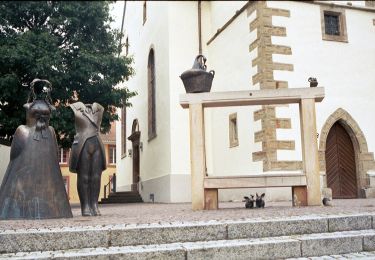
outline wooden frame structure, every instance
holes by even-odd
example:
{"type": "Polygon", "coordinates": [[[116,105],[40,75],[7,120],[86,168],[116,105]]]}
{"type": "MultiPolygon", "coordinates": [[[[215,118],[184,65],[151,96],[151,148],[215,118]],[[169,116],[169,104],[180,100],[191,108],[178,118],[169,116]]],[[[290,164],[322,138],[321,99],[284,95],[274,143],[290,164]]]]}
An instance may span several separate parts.
{"type": "Polygon", "coordinates": [[[180,95],[180,105],[187,110],[188,107],[190,114],[190,145],[192,200],[192,210],[214,209],[218,209],[218,189],[229,188],[272,187],[292,187],[293,199],[293,205],[321,205],[320,180],[319,171],[317,137],[315,106],[315,102],[321,102],[324,98],[324,87],[318,87],[314,88],[298,88],[271,90],[237,91],[225,92],[217,92],[186,94],[180,95]],[[303,174],[297,174],[284,173],[276,174],[270,174],[264,173],[255,175],[239,176],[217,177],[206,177],[206,166],[204,124],[204,108],[211,107],[243,106],[254,105],[288,104],[299,103],[302,146],[303,164],[303,174]]]}

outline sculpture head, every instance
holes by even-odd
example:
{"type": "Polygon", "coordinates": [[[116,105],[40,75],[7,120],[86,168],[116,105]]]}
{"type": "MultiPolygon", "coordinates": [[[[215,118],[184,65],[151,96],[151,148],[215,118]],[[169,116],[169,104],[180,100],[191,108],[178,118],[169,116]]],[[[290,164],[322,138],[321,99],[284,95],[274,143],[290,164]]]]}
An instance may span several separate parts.
{"type": "Polygon", "coordinates": [[[27,110],[26,114],[27,124],[29,126],[34,126],[35,124],[36,130],[42,130],[48,128],[49,124],[50,117],[51,111],[50,105],[45,101],[43,100],[35,100],[34,102],[26,104],[25,106],[27,110]]]}
{"type": "Polygon", "coordinates": [[[36,126],[36,130],[40,130],[48,128],[51,111],[56,109],[51,103],[52,102],[50,94],[52,90],[52,84],[48,80],[38,79],[34,79],[30,84],[30,92],[28,102],[24,106],[27,110],[26,114],[27,126],[36,126]]]}
{"type": "Polygon", "coordinates": [[[48,80],[40,79],[34,79],[30,84],[30,89],[33,95],[34,95],[34,99],[46,99],[50,98],[50,94],[52,90],[52,85],[48,80]]]}

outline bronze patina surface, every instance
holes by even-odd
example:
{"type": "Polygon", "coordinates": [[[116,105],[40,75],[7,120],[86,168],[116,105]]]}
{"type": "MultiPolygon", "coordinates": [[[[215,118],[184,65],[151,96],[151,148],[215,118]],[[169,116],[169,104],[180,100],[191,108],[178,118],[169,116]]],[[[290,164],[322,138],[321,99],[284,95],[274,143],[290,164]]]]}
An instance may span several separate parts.
{"type": "Polygon", "coordinates": [[[101,175],[102,171],[106,169],[106,160],[104,146],[99,135],[99,131],[104,109],[99,103],[88,104],[84,104],[80,101],[70,105],[70,106],[74,112],[75,120],[76,135],[72,146],[69,164],[70,171],[78,174],[77,188],[81,205],[81,211],[83,216],[92,216],[101,215],[98,206],[98,201],[100,190],[101,175]]]}
{"type": "Polygon", "coordinates": [[[193,93],[210,92],[213,80],[215,73],[213,70],[207,72],[207,67],[205,64],[207,59],[202,55],[198,55],[195,59],[192,69],[186,71],[181,74],[180,78],[182,79],[186,92],[187,93],[193,93]]]}
{"type": "Polygon", "coordinates": [[[51,112],[54,108],[50,102],[50,97],[51,85],[48,81],[36,79],[31,83],[31,92],[29,100],[24,106],[27,111],[26,119],[27,123],[18,127],[16,131],[11,145],[10,158],[10,162],[6,171],[0,190],[0,219],[37,219],[60,218],[71,218],[72,214],[65,188],[57,156],[58,150],[54,129],[49,124],[51,112]]]}

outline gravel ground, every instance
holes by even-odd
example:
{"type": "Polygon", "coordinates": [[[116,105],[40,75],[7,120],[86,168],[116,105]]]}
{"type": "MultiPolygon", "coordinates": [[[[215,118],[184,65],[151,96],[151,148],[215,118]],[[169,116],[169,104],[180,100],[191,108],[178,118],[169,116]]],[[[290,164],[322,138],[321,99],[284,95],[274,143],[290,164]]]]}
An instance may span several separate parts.
{"type": "Polygon", "coordinates": [[[243,202],[228,202],[219,204],[220,210],[200,211],[192,211],[190,203],[167,204],[157,203],[115,204],[108,204],[100,205],[102,216],[92,217],[81,217],[79,205],[72,205],[73,218],[67,219],[27,220],[4,220],[0,221],[0,230],[20,229],[64,227],[87,226],[97,226],[123,224],[140,224],[170,222],[185,222],[198,221],[221,220],[235,220],[257,218],[270,218],[288,216],[321,215],[354,214],[353,213],[375,213],[375,199],[349,199],[345,200],[333,200],[333,206],[296,207],[292,207],[291,202],[266,202],[266,207],[263,209],[245,209],[243,202]]]}

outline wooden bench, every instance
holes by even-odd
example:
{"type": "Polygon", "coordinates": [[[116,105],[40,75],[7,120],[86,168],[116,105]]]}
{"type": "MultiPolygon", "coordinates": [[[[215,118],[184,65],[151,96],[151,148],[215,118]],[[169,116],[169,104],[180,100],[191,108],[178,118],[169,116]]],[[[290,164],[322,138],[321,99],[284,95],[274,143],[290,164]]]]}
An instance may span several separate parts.
{"type": "Polygon", "coordinates": [[[250,188],[282,187],[292,187],[292,195],[293,205],[303,206],[307,206],[307,184],[306,175],[302,173],[262,173],[262,174],[239,176],[213,176],[204,178],[204,185],[205,209],[218,209],[218,189],[250,188]]]}
{"type": "Polygon", "coordinates": [[[308,205],[321,205],[321,198],[319,168],[317,138],[315,107],[315,102],[321,102],[324,98],[324,87],[316,87],[312,88],[297,88],[220,92],[196,93],[184,94],[180,95],[180,105],[184,108],[189,108],[190,132],[190,145],[192,210],[217,209],[218,199],[218,188],[261,187],[280,187],[291,186],[293,191],[293,199],[297,198],[303,205],[306,200],[308,205]],[[300,116],[302,152],[303,164],[303,176],[298,177],[303,185],[299,185],[299,181],[295,182],[295,176],[272,176],[265,173],[256,177],[252,176],[240,177],[206,177],[205,133],[204,132],[204,109],[208,107],[246,106],[255,105],[293,104],[291,103],[299,104],[300,116]]]}

